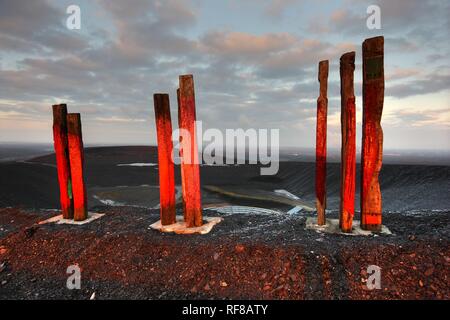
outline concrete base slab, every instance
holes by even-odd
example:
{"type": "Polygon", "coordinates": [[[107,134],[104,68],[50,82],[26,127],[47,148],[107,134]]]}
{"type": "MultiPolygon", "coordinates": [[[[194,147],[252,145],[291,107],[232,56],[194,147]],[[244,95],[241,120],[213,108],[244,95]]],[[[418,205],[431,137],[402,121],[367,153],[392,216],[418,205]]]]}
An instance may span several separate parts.
{"type": "Polygon", "coordinates": [[[382,225],[382,228],[380,232],[374,232],[361,229],[360,225],[360,221],[356,220],[353,220],[353,225],[351,233],[345,233],[340,230],[339,225],[339,219],[332,219],[326,218],[326,224],[322,226],[317,225],[317,217],[309,217],[306,221],[306,229],[313,230],[320,232],[333,234],[337,234],[353,236],[364,236],[381,234],[390,235],[392,234],[386,226],[382,225]]]}
{"type": "Polygon", "coordinates": [[[82,225],[87,224],[104,216],[105,214],[98,213],[88,212],[88,218],[82,221],[75,221],[72,219],[64,219],[62,214],[48,219],[43,221],[41,221],[37,224],[45,224],[50,223],[63,224],[78,225],[82,225]]]}
{"type": "Polygon", "coordinates": [[[224,219],[221,217],[203,217],[203,219],[206,223],[199,227],[194,227],[190,228],[186,227],[183,216],[176,216],[177,222],[173,224],[169,225],[164,225],[166,226],[161,225],[161,220],[158,221],[149,226],[150,228],[164,232],[173,232],[177,234],[205,234],[209,233],[216,224],[220,223],[224,219]]]}

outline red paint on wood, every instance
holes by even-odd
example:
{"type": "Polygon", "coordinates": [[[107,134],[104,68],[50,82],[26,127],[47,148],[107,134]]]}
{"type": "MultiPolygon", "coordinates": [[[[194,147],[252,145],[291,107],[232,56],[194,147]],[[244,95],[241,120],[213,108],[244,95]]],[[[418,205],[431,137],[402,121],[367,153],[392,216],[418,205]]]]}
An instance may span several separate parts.
{"type": "Polygon", "coordinates": [[[74,206],[74,221],[80,221],[87,219],[87,199],[84,178],[84,154],[82,136],[80,113],[69,113],[67,116],[67,120],[68,140],[70,164],[72,183],[72,187],[74,206]]]}
{"type": "Polygon", "coordinates": [[[172,126],[171,121],[169,95],[167,94],[154,94],[154,105],[158,147],[158,165],[159,173],[160,195],[160,217],[162,225],[169,225],[176,222],[175,199],[175,189],[174,166],[172,159],[173,146],[172,139],[172,126]]]}
{"type": "MultiPolygon", "coordinates": [[[[185,185],[184,170],[181,170],[181,177],[182,197],[182,203],[183,211],[184,221],[186,221],[186,217],[185,212],[186,214],[185,195],[186,197],[185,185]]],[[[180,90],[178,87],[177,91],[177,95],[178,115],[178,122],[180,129],[181,127],[181,120],[180,101],[180,90]]],[[[180,143],[179,156],[181,160],[182,154],[182,150],[181,146],[182,136],[181,131],[180,134],[179,139],[180,143]]]]}
{"type": "Polygon", "coordinates": [[[355,190],[356,174],[356,123],[355,108],[354,85],[355,52],[350,52],[343,55],[340,60],[341,94],[341,131],[342,136],[341,155],[341,179],[340,202],[340,227],[343,232],[351,232],[354,213],[355,190]]]}
{"type": "Polygon", "coordinates": [[[70,167],[69,160],[67,129],[67,123],[66,119],[67,111],[67,107],[64,103],[59,105],[53,105],[53,129],[54,147],[55,151],[60,195],[60,202],[62,214],[65,219],[73,219],[73,203],[71,189],[70,167]]]}
{"type": "Polygon", "coordinates": [[[187,137],[182,134],[181,149],[181,165],[182,175],[184,183],[185,219],[187,227],[196,227],[202,225],[202,209],[201,200],[200,177],[196,131],[195,119],[196,120],[195,104],[194,83],[192,75],[184,75],[179,78],[180,85],[179,94],[180,123],[179,128],[190,135],[187,137]]]}
{"type": "Polygon", "coordinates": [[[324,225],[326,222],[325,214],[326,204],[326,165],[327,145],[326,141],[327,137],[327,109],[328,105],[327,92],[327,88],[328,70],[329,66],[328,61],[320,61],[319,66],[318,78],[320,85],[320,95],[317,101],[317,115],[316,138],[316,179],[315,183],[316,189],[316,206],[318,217],[318,225],[324,225]]]}
{"type": "Polygon", "coordinates": [[[366,230],[377,231],[381,231],[382,221],[382,203],[380,187],[378,178],[382,165],[383,143],[383,133],[381,125],[381,121],[384,98],[384,39],[382,36],[364,40],[363,47],[363,126],[361,177],[361,227],[366,230]]]}

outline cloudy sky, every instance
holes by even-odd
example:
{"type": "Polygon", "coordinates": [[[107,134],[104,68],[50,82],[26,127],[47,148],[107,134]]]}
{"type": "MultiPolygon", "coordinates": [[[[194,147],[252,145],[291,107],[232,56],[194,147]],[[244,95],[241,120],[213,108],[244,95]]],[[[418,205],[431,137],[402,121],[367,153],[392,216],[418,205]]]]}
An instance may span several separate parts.
{"type": "Polygon", "coordinates": [[[317,63],[323,59],[330,59],[328,138],[330,147],[340,147],[339,56],[348,51],[356,51],[355,83],[358,125],[361,121],[361,43],[366,38],[384,34],[386,87],[382,125],[385,133],[385,149],[450,149],[450,81],[449,2],[445,0],[344,0],[338,1],[314,0],[190,0],[132,1],[104,0],[88,1],[0,0],[0,142],[51,142],[51,104],[68,103],[71,112],[82,112],[85,144],[155,144],[155,133],[152,94],[156,92],[167,92],[171,94],[172,120],[176,119],[176,91],[179,74],[193,73],[196,87],[197,117],[205,128],[280,128],[281,146],[314,147],[316,102],[318,92],[317,63]],[[76,3],[81,9],[81,30],[66,29],[66,7],[76,3]],[[370,30],[366,27],[367,7],[376,3],[381,9],[382,30],[370,30]]]}

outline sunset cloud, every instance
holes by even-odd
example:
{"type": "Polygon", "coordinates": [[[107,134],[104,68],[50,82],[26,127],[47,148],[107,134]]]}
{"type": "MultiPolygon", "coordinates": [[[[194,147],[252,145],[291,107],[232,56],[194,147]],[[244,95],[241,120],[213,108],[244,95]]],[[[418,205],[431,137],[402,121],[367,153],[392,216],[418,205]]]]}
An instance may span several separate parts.
{"type": "MultiPolygon", "coordinates": [[[[67,1],[0,1],[0,136],[3,141],[50,140],[51,104],[67,102],[72,110],[81,111],[86,129],[85,139],[89,143],[131,142],[135,143],[155,143],[154,121],[152,96],[154,92],[168,92],[171,96],[172,118],[176,119],[176,88],[179,74],[194,73],[199,118],[205,127],[228,128],[252,126],[256,128],[279,128],[282,146],[315,146],[315,111],[318,92],[317,65],[321,59],[330,59],[329,97],[330,137],[339,137],[339,56],[348,51],[356,51],[355,87],[358,120],[361,116],[361,44],[364,39],[381,34],[385,36],[386,97],[385,102],[386,132],[395,127],[401,137],[411,137],[403,143],[415,145],[414,136],[437,136],[433,123],[448,131],[448,118],[450,82],[448,32],[450,28],[446,14],[450,6],[442,1],[375,1],[381,8],[382,30],[366,29],[367,6],[374,1],[337,0],[330,1],[263,0],[235,1],[174,0],[148,1],[144,0],[124,1],[107,0],[79,1],[82,14],[82,28],[78,31],[68,30],[65,25],[67,1]],[[406,126],[415,130],[405,135],[406,126]]],[[[400,139],[386,139],[385,146],[398,148],[400,139]]],[[[448,138],[444,137],[437,142],[441,147],[450,149],[448,138]]],[[[339,139],[331,139],[332,147],[338,147],[339,139]]]]}

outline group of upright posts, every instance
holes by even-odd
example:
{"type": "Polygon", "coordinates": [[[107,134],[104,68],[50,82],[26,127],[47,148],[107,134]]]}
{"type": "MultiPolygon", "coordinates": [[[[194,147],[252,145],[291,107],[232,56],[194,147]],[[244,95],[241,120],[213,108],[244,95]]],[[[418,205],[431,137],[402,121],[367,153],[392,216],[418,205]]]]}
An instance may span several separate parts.
{"type": "MultiPolygon", "coordinates": [[[[376,37],[365,40],[363,44],[363,131],[361,158],[361,229],[373,231],[381,231],[382,208],[381,195],[378,177],[382,164],[382,152],[383,134],[380,122],[382,113],[384,96],[384,37],[376,37]]],[[[355,52],[348,52],[341,56],[340,61],[341,117],[341,134],[342,138],[341,151],[341,175],[339,224],[342,232],[351,232],[355,206],[356,164],[356,115],[354,86],[355,52]]],[[[319,225],[325,225],[326,191],[326,139],[327,93],[328,61],[320,61],[319,66],[320,95],[317,101],[316,158],[316,203],[319,225]]]]}
{"type": "Polygon", "coordinates": [[[84,180],[84,156],[80,113],[67,113],[67,108],[66,104],[60,104],[58,105],[53,105],[53,126],[54,146],[56,157],[61,208],[62,214],[64,219],[73,219],[76,221],[84,221],[87,217],[87,201],[86,190],[84,180]]]}
{"type": "MultiPolygon", "coordinates": [[[[182,194],[184,215],[184,220],[188,228],[193,227],[198,227],[203,224],[202,217],[202,212],[199,165],[196,131],[196,119],[195,102],[194,83],[192,75],[183,75],[179,77],[179,88],[177,91],[178,113],[178,118],[180,133],[180,149],[182,194]]],[[[160,189],[160,207],[161,225],[167,225],[175,223],[175,193],[174,164],[172,156],[173,149],[172,138],[172,128],[170,112],[169,94],[155,94],[154,98],[155,118],[157,131],[159,171],[160,189]]]]}
{"type": "MultiPolygon", "coordinates": [[[[380,188],[378,178],[382,163],[382,152],[383,134],[380,122],[382,113],[384,96],[384,37],[376,37],[363,41],[363,131],[361,161],[361,228],[380,232],[382,211],[380,188]]],[[[87,219],[87,201],[83,167],[84,159],[80,113],[67,113],[67,105],[53,105],[53,131],[60,192],[61,210],[64,218],[80,221],[87,219]]],[[[178,120],[180,132],[180,143],[181,177],[184,220],[188,228],[202,226],[202,211],[199,164],[196,131],[196,113],[193,75],[181,75],[179,79],[179,87],[177,91],[178,113],[178,120]]],[[[342,135],[341,156],[341,175],[339,224],[342,232],[351,232],[355,207],[356,155],[356,118],[354,86],[355,52],[348,52],[340,57],[341,113],[341,131],[342,135]]],[[[160,213],[162,226],[176,223],[176,207],[172,133],[169,94],[154,94],[154,107],[157,132],[160,192],[160,213]]],[[[319,225],[325,225],[326,193],[326,160],[327,112],[328,107],[327,88],[329,65],[328,60],[319,62],[318,80],[320,84],[320,94],[317,100],[316,155],[316,203],[319,225]]]]}

